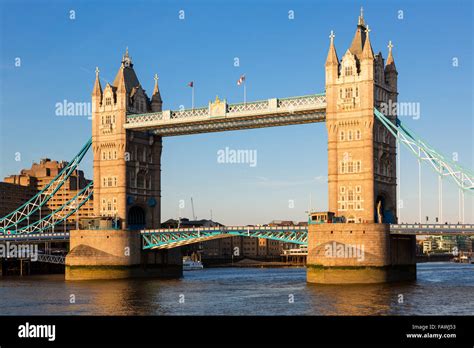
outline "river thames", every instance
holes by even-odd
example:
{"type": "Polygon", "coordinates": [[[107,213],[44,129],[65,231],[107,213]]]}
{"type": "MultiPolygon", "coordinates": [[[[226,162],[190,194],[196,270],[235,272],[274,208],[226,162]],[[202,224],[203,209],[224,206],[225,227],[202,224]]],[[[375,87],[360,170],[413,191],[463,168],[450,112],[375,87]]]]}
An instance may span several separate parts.
{"type": "Polygon", "coordinates": [[[62,275],[53,275],[18,277],[6,277],[0,280],[0,315],[7,315],[470,315],[474,314],[474,264],[439,263],[418,264],[417,281],[392,284],[335,286],[306,284],[306,268],[211,268],[200,271],[184,272],[184,277],[177,280],[124,280],[65,282],[62,275]]]}

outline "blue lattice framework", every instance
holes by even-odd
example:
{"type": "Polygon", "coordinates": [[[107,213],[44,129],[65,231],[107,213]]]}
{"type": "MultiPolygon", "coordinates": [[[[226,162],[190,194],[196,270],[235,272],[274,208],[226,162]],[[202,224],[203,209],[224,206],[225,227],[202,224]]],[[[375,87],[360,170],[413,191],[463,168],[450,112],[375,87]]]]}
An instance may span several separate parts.
{"type": "Polygon", "coordinates": [[[474,173],[472,170],[465,168],[454,162],[448,159],[448,157],[443,155],[437,151],[424,140],[411,130],[398,119],[396,124],[392,123],[387,117],[378,110],[374,108],[374,114],[380,121],[397,140],[409,149],[411,153],[420,159],[420,160],[429,164],[430,168],[442,177],[448,177],[464,192],[474,193],[474,173]]]}
{"type": "Polygon", "coordinates": [[[46,232],[55,232],[54,228],[73,214],[92,197],[93,191],[93,183],[91,182],[74,197],[62,206],[51,213],[44,217],[41,216],[41,210],[51,198],[53,198],[70,176],[76,169],[92,145],[92,138],[90,138],[77,154],[61,171],[46,187],[35,195],[27,202],[9,214],[0,219],[0,236],[9,235],[36,234],[46,232]]]}
{"type": "Polygon", "coordinates": [[[307,226],[223,226],[219,227],[188,228],[172,229],[146,230],[141,231],[143,247],[143,249],[167,249],[194,243],[206,241],[214,239],[238,236],[261,238],[302,245],[307,245],[307,226]]]}

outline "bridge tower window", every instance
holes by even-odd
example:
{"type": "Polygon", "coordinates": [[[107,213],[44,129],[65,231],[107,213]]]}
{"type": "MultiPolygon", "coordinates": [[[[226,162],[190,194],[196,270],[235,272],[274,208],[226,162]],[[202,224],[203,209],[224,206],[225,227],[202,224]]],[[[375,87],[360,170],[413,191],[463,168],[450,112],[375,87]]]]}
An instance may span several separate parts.
{"type": "Polygon", "coordinates": [[[344,141],[345,139],[345,133],[342,129],[340,132],[340,141],[344,141]]]}

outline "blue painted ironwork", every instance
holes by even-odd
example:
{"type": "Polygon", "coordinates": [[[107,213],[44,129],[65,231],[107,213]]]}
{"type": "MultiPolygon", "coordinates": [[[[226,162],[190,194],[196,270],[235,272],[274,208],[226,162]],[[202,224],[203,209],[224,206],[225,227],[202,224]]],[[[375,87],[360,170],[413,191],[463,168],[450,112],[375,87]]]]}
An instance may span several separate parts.
{"type": "MultiPolygon", "coordinates": [[[[52,212],[43,218],[21,228],[13,230],[7,230],[5,234],[24,234],[41,233],[45,231],[54,231],[55,226],[59,225],[79,209],[92,197],[93,191],[93,182],[91,181],[88,185],[81,190],[72,198],[63,205],[52,212]]],[[[1,230],[0,234],[2,234],[1,230]]]]}
{"type": "Polygon", "coordinates": [[[28,201],[18,208],[4,217],[0,218],[0,233],[4,233],[14,228],[24,221],[29,219],[32,215],[38,211],[52,198],[78,166],[81,161],[91,146],[92,142],[92,138],[90,138],[86,144],[82,148],[79,152],[61,171],[51,182],[47,184],[45,188],[39,192],[28,201]]]}
{"type": "Polygon", "coordinates": [[[460,165],[449,160],[444,156],[438,152],[424,140],[412,131],[399,120],[397,120],[396,124],[391,121],[378,110],[374,107],[374,113],[376,117],[388,130],[392,135],[412,152],[416,156],[421,160],[428,163],[432,169],[440,175],[450,177],[460,189],[467,192],[474,193],[474,172],[461,166],[460,165]]]}
{"type": "Polygon", "coordinates": [[[171,248],[203,241],[221,238],[236,236],[263,238],[288,243],[303,245],[307,245],[307,226],[302,226],[222,226],[218,227],[192,228],[145,230],[141,231],[143,244],[143,249],[148,249],[171,248]]]}

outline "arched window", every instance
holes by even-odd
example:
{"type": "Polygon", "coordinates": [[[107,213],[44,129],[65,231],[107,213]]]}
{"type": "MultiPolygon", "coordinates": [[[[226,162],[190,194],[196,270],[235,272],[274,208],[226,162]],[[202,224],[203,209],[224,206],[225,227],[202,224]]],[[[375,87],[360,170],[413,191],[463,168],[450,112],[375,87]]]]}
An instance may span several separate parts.
{"type": "Polygon", "coordinates": [[[352,188],[351,190],[348,190],[348,201],[352,201],[354,200],[354,196],[352,188]]]}
{"type": "Polygon", "coordinates": [[[347,170],[348,168],[347,172],[349,173],[353,173],[353,167],[354,169],[353,163],[351,160],[349,163],[348,161],[348,166],[347,170]]]}
{"type": "Polygon", "coordinates": [[[345,133],[342,129],[340,132],[340,141],[344,141],[345,139],[345,133]]]}
{"type": "Polygon", "coordinates": [[[342,99],[343,97],[343,92],[341,87],[339,90],[339,98],[342,99]]]}
{"type": "Polygon", "coordinates": [[[356,130],[356,140],[360,140],[361,138],[361,131],[360,130],[356,130]]]}
{"type": "Polygon", "coordinates": [[[348,133],[348,139],[349,141],[353,140],[353,135],[352,130],[349,130],[348,133]]]}
{"type": "Polygon", "coordinates": [[[356,162],[356,172],[360,172],[361,170],[361,162],[360,160],[356,162]]]}
{"type": "Polygon", "coordinates": [[[341,186],[340,188],[340,192],[343,193],[345,193],[345,186],[341,186]]]}
{"type": "Polygon", "coordinates": [[[145,188],[145,178],[144,174],[139,173],[137,176],[137,187],[140,188],[145,188]]]}
{"type": "Polygon", "coordinates": [[[341,173],[345,173],[346,166],[345,162],[342,162],[341,165],[341,173]]]}

